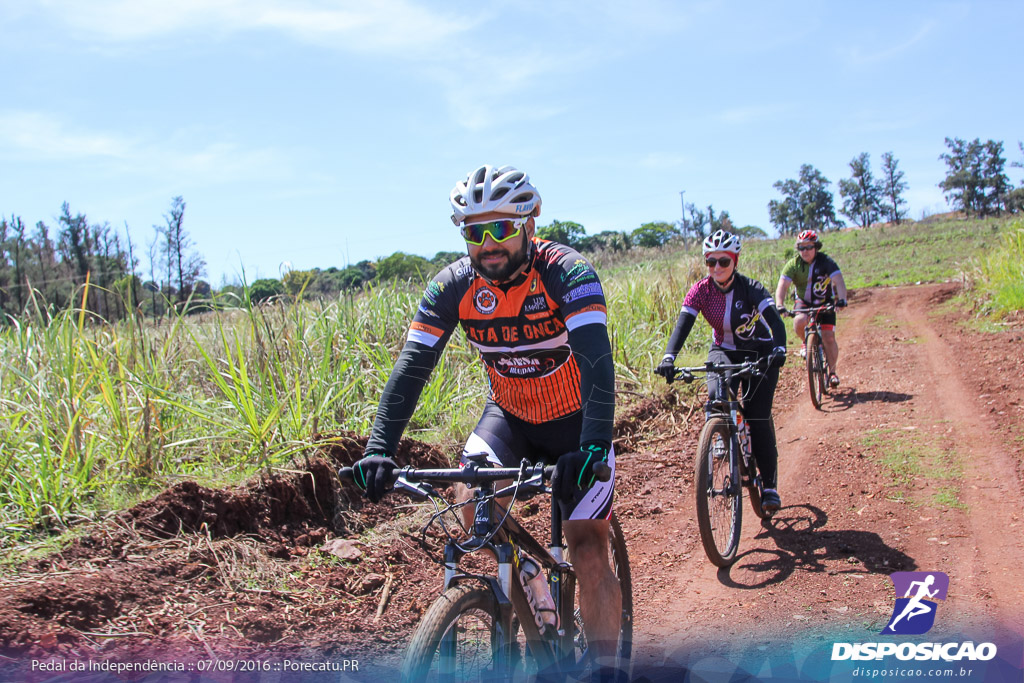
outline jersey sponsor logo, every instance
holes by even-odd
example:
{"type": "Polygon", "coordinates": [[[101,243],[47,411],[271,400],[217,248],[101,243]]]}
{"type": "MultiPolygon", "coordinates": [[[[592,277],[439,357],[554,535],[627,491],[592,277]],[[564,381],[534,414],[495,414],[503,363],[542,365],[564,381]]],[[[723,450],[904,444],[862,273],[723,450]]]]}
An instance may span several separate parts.
{"type": "Polygon", "coordinates": [[[455,274],[456,278],[461,278],[466,276],[470,274],[473,270],[471,263],[470,265],[465,265],[461,267],[457,270],[455,274]]]}
{"type": "Polygon", "coordinates": [[[734,307],[738,310],[742,310],[744,307],[745,303],[741,300],[737,300],[734,305],[734,307]]]}
{"type": "Polygon", "coordinates": [[[526,298],[524,302],[523,309],[524,313],[535,313],[548,310],[548,306],[544,295],[534,295],[526,298]]]}
{"type": "Polygon", "coordinates": [[[538,281],[537,277],[532,278],[532,279],[529,291],[532,293],[536,291],[538,285],[538,281]]]}
{"type": "Polygon", "coordinates": [[[813,284],[813,294],[817,297],[822,297],[827,294],[831,285],[831,277],[827,276],[817,281],[813,284]]]}
{"type": "Polygon", "coordinates": [[[741,318],[743,322],[735,328],[734,332],[739,339],[748,340],[753,338],[757,324],[762,317],[760,312],[756,311],[750,314],[743,314],[741,318]]]}
{"type": "Polygon", "coordinates": [[[417,308],[419,312],[427,316],[435,318],[439,318],[440,316],[432,310],[427,308],[421,305],[417,308]]]}
{"type": "Polygon", "coordinates": [[[574,281],[590,271],[590,264],[586,261],[582,259],[577,259],[572,267],[561,275],[561,281],[574,281]]]}
{"type": "Polygon", "coordinates": [[[495,369],[503,375],[511,377],[536,376],[551,373],[556,367],[556,361],[552,358],[518,357],[501,357],[494,364],[495,369]]]}
{"type": "Polygon", "coordinates": [[[564,302],[568,303],[589,296],[603,296],[603,292],[599,283],[594,282],[581,285],[567,292],[564,298],[564,302]]]}
{"type": "Polygon", "coordinates": [[[498,299],[494,292],[485,287],[481,287],[476,293],[474,297],[474,306],[479,313],[486,314],[491,314],[497,307],[498,303],[498,299]]]}

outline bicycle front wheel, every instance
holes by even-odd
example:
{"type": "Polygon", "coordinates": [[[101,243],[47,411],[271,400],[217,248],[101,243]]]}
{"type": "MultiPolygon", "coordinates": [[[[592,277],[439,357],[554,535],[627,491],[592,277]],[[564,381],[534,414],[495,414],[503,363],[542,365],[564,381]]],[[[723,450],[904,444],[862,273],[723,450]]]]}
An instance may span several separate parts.
{"type": "Polygon", "coordinates": [[[823,359],[823,352],[820,337],[813,333],[808,336],[806,343],[806,363],[811,402],[815,409],[821,409],[825,380],[824,375],[825,371],[823,359]]]}
{"type": "Polygon", "coordinates": [[[475,681],[512,680],[512,654],[508,645],[511,637],[503,632],[495,599],[492,593],[484,587],[470,583],[464,583],[449,588],[435,600],[419,624],[406,650],[402,664],[402,682],[425,681],[475,681]]]}
{"type": "Polygon", "coordinates": [[[724,417],[712,417],[705,423],[700,436],[696,461],[695,484],[697,521],[702,543],[709,560],[718,567],[727,567],[735,561],[741,530],[742,498],[735,452],[730,443],[731,439],[729,422],[724,417]]]}

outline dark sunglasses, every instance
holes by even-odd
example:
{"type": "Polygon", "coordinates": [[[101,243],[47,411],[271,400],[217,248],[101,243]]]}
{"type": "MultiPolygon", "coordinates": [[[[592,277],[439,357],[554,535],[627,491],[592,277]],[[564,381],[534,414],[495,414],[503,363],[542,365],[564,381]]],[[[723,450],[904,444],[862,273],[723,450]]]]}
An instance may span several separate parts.
{"type": "Polygon", "coordinates": [[[812,245],[808,246],[798,246],[796,247],[798,251],[807,251],[814,250],[816,247],[812,245]]]}
{"type": "Polygon", "coordinates": [[[504,219],[479,223],[465,224],[461,229],[461,233],[467,243],[478,246],[483,244],[488,234],[495,243],[500,243],[519,235],[522,226],[529,218],[519,218],[517,219],[504,219]]]}
{"type": "Polygon", "coordinates": [[[721,257],[717,258],[709,258],[705,259],[705,262],[708,267],[714,267],[716,264],[721,267],[725,268],[732,264],[732,259],[729,257],[721,257]]]}

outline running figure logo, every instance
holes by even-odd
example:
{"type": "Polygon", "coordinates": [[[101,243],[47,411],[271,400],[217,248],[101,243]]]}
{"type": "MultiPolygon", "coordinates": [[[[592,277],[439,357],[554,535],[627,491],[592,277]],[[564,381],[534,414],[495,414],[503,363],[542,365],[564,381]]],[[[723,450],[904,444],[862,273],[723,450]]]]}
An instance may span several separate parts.
{"type": "Polygon", "coordinates": [[[919,635],[930,630],[934,624],[937,607],[937,600],[945,600],[948,592],[949,578],[944,572],[895,572],[891,576],[897,596],[891,619],[881,633],[886,634],[919,635]]]}

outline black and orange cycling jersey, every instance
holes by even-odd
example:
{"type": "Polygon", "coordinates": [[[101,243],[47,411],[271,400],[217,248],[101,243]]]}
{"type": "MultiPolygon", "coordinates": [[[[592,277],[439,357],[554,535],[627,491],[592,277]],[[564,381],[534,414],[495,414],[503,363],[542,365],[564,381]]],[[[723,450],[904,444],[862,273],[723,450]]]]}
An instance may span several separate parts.
{"type": "Polygon", "coordinates": [[[479,353],[489,379],[491,400],[510,414],[529,423],[540,424],[582,410],[581,389],[588,392],[588,400],[608,405],[589,408],[583,415],[583,441],[598,440],[610,444],[613,401],[611,358],[589,359],[581,373],[580,361],[591,347],[589,325],[606,338],[606,306],[602,286],[592,265],[572,248],[546,240],[534,239],[528,268],[512,282],[496,286],[476,273],[467,256],[441,270],[427,287],[410,329],[403,355],[414,354],[416,359],[398,363],[385,391],[367,450],[375,448],[391,453],[411,414],[408,399],[409,383],[402,383],[402,374],[418,371],[425,383],[424,364],[428,375],[455,328],[461,325],[468,341],[479,353]],[[598,378],[591,370],[599,360],[610,369],[598,378]]]}

